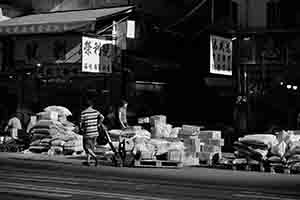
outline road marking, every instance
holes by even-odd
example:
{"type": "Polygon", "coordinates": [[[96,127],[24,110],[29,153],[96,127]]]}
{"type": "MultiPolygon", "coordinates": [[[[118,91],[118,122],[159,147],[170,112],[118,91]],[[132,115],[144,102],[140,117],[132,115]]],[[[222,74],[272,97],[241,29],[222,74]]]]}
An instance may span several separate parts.
{"type": "Polygon", "coordinates": [[[256,198],[264,200],[298,200],[296,199],[291,198],[277,197],[273,196],[261,195],[261,193],[256,193],[258,194],[235,194],[231,195],[234,197],[245,198],[256,198]]]}
{"type": "Polygon", "coordinates": [[[53,182],[67,184],[82,184],[78,182],[91,182],[95,183],[112,184],[117,184],[121,182],[122,182],[123,186],[124,184],[131,185],[135,185],[138,183],[126,181],[120,181],[106,180],[102,180],[83,178],[75,178],[77,177],[71,178],[67,177],[63,178],[62,177],[46,176],[30,175],[12,174],[14,175],[2,174],[0,172],[0,178],[4,178],[25,180],[42,182],[53,182]]]}
{"type": "Polygon", "coordinates": [[[73,196],[70,194],[66,194],[52,193],[37,191],[32,191],[16,189],[7,188],[5,189],[0,189],[0,193],[11,193],[15,194],[26,195],[42,197],[47,197],[64,198],[68,198],[73,196]]]}
{"type": "Polygon", "coordinates": [[[53,183],[69,184],[72,185],[78,185],[81,183],[70,181],[60,181],[48,179],[49,180],[45,179],[40,179],[30,178],[14,177],[10,177],[15,180],[30,181],[38,182],[53,183]]]}
{"type": "Polygon", "coordinates": [[[43,186],[42,186],[27,184],[26,185],[17,183],[5,182],[0,181],[0,184],[1,188],[16,189],[22,190],[26,190],[42,192],[59,193],[57,192],[64,194],[75,195],[92,196],[110,198],[118,198],[124,200],[168,200],[170,199],[155,197],[139,195],[134,195],[118,193],[114,193],[102,192],[87,190],[74,189],[62,188],[43,186]]]}

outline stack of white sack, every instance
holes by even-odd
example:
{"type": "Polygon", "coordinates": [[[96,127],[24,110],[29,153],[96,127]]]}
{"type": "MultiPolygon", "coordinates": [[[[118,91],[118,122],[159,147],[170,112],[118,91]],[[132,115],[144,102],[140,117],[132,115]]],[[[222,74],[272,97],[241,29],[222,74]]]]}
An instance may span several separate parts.
{"type": "Polygon", "coordinates": [[[250,159],[258,161],[266,161],[269,150],[275,145],[279,143],[275,135],[269,134],[254,134],[252,135],[247,135],[243,137],[239,138],[239,141],[234,142],[234,147],[236,150],[236,154],[238,158],[243,158],[250,159]]]}
{"type": "Polygon", "coordinates": [[[66,111],[57,112],[57,109],[63,109],[59,107],[55,107],[48,106],[44,111],[37,114],[37,121],[32,127],[30,131],[32,135],[32,143],[30,144],[29,151],[36,152],[45,152],[47,151],[49,155],[58,154],[62,153],[67,154],[77,152],[83,152],[82,136],[75,133],[76,129],[75,125],[67,120],[67,115],[71,115],[66,111]]]}
{"type": "Polygon", "coordinates": [[[274,147],[273,154],[277,152],[276,151],[274,152],[275,149],[278,152],[280,152],[280,155],[277,154],[278,157],[279,155],[282,161],[289,166],[294,170],[299,171],[300,169],[300,135],[295,135],[293,131],[282,131],[278,133],[277,132],[277,136],[280,146],[278,144],[278,148],[274,147]]]}

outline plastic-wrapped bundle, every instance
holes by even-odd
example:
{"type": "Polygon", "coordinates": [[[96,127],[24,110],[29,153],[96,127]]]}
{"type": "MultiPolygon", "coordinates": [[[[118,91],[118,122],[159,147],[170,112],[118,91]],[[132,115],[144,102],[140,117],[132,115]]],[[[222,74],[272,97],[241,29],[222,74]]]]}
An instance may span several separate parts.
{"type": "Polygon", "coordinates": [[[241,138],[239,138],[239,142],[240,142],[249,146],[252,146],[253,148],[266,149],[270,148],[278,143],[278,141],[275,135],[269,134],[254,134],[252,135],[247,135],[241,138]]]}
{"type": "Polygon", "coordinates": [[[268,153],[268,150],[259,149],[255,149],[243,143],[239,142],[235,141],[237,142],[234,142],[234,149],[236,149],[238,151],[239,155],[249,158],[250,158],[254,160],[261,161],[266,160],[266,157],[268,153]]]}
{"type": "Polygon", "coordinates": [[[50,149],[50,145],[48,141],[47,143],[44,139],[44,141],[40,139],[39,139],[37,140],[36,140],[30,143],[29,151],[37,153],[46,152],[50,149]]]}

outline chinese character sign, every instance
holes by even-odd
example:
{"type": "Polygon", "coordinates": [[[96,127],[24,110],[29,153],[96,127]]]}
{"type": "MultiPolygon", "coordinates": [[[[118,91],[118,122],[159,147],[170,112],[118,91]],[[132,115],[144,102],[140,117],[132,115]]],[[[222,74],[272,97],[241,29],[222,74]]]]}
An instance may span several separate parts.
{"type": "Polygon", "coordinates": [[[112,71],[112,41],[94,38],[86,37],[82,37],[82,72],[103,73],[111,73],[112,71]]]}
{"type": "Polygon", "coordinates": [[[232,43],[231,39],[224,38],[219,36],[212,36],[214,35],[210,36],[210,73],[217,74],[228,75],[232,75],[232,43]]]}

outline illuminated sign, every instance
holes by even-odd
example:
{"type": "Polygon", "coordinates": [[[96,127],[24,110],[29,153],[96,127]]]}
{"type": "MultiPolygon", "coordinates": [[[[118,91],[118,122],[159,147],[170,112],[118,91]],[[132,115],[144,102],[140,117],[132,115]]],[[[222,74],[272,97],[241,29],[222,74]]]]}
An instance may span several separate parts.
{"type": "Polygon", "coordinates": [[[211,35],[210,38],[210,73],[216,74],[227,75],[232,75],[232,40],[227,38],[225,38],[218,36],[211,35]]]}
{"type": "Polygon", "coordinates": [[[94,38],[86,37],[82,37],[82,72],[103,73],[112,73],[112,66],[113,54],[112,49],[112,42],[113,41],[94,38]]]}

